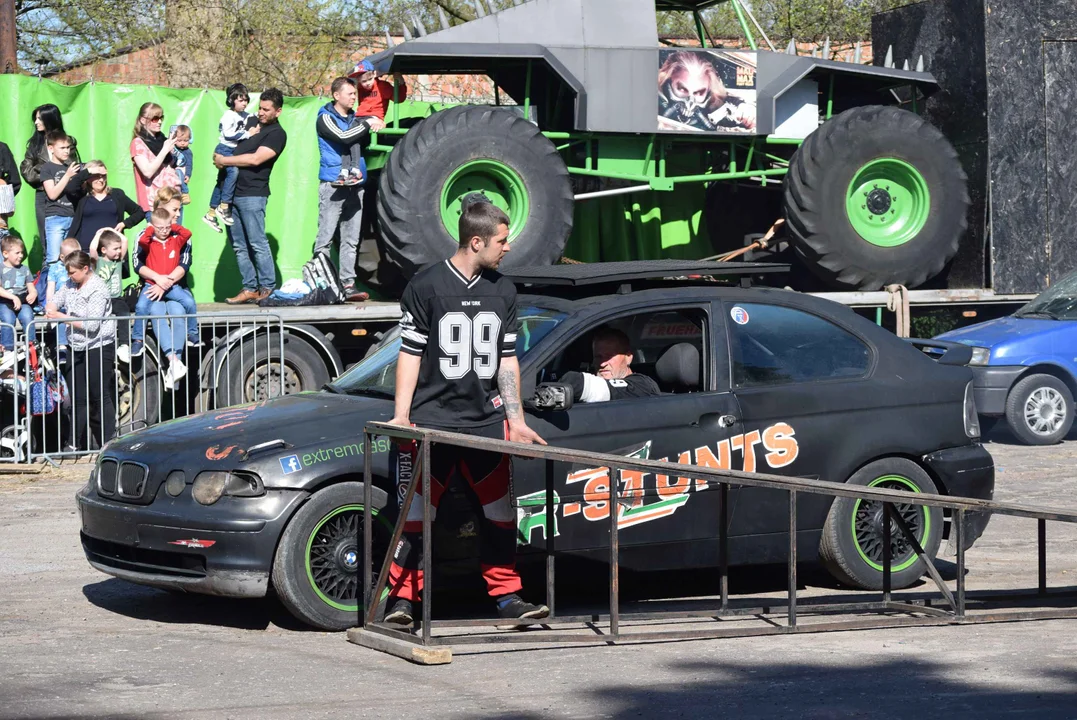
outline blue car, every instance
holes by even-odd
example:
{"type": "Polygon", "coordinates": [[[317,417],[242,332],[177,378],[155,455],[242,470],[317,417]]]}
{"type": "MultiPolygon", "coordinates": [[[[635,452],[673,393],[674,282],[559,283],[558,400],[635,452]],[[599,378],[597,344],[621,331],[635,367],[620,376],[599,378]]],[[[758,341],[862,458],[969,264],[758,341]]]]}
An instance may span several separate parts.
{"type": "Polygon", "coordinates": [[[1072,273],[1053,285],[1012,315],[970,326],[939,335],[936,339],[961,343],[973,347],[971,365],[974,375],[974,396],[983,432],[1003,416],[1014,435],[1026,444],[1045,445],[1058,443],[1068,434],[1074,421],[1074,396],[1077,392],[1077,273],[1072,273]]]}

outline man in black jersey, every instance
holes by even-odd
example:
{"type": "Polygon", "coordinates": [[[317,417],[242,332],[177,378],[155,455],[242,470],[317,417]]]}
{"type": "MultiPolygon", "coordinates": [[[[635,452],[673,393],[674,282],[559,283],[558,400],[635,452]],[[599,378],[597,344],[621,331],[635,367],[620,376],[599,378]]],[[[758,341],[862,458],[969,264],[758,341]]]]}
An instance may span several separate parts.
{"type": "MultiPolygon", "coordinates": [[[[546,444],[527,424],[521,407],[519,362],[515,355],[517,314],[515,286],[495,271],[508,248],[509,218],[489,202],[473,202],[464,208],[459,223],[459,248],[451,258],[423,269],[408,283],[401,300],[402,341],[396,372],[395,412],[391,424],[447,430],[483,437],[546,444]]],[[[548,607],[529,604],[517,596],[522,584],[515,568],[515,513],[509,497],[512,462],[510,456],[445,445],[433,445],[430,455],[430,504],[435,511],[451,475],[457,471],[477,495],[484,517],[480,541],[482,573],[491,596],[495,598],[500,618],[540,619],[549,615],[548,607]]],[[[390,600],[385,621],[410,625],[415,617],[423,581],[421,563],[422,499],[417,496],[411,507],[390,570],[390,600]]],[[[416,447],[412,444],[400,450],[408,468],[414,467],[416,447]]],[[[420,485],[418,494],[428,490],[420,485]]]]}
{"type": "Polygon", "coordinates": [[[572,387],[574,400],[587,403],[660,395],[660,390],[655,381],[645,375],[634,373],[630,366],[634,356],[628,336],[616,328],[604,327],[598,330],[592,340],[593,366],[597,374],[572,371],[565,373],[559,382],[572,387]]]}

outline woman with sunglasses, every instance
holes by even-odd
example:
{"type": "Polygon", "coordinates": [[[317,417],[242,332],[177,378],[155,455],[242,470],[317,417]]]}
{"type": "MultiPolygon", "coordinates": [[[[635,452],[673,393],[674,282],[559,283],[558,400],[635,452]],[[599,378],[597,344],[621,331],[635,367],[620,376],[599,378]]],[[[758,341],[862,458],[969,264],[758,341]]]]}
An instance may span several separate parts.
{"type": "Polygon", "coordinates": [[[68,236],[77,238],[83,251],[96,256],[95,248],[91,248],[91,243],[100,230],[104,228],[114,229],[121,233],[138,225],[145,220],[145,213],[139,204],[130,199],[121,189],[109,187],[106,167],[101,160],[93,160],[85,165],[90,178],[84,183],[85,196],[78,203],[72,224],[68,232],[68,236]]]}
{"type": "Polygon", "coordinates": [[[158,189],[165,187],[180,188],[180,182],[174,166],[172,151],[176,142],[175,137],[166,137],[161,131],[164,115],[162,107],[156,103],[148,102],[142,105],[134,127],[133,136],[130,146],[130,153],[134,166],[136,198],[148,221],[158,189]]]}

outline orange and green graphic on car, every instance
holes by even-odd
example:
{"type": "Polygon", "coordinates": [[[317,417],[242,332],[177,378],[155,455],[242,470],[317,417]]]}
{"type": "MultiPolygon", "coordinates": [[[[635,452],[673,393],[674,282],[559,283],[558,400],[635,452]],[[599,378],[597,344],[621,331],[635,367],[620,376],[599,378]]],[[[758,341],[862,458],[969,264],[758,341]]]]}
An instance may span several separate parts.
{"type": "MultiPolygon", "coordinates": [[[[676,463],[718,469],[733,469],[733,456],[740,455],[740,471],[757,472],[757,447],[762,446],[762,461],[771,469],[783,468],[793,463],[800,453],[794,430],[788,423],[780,422],[763,429],[735,435],[720,441],[714,446],[702,446],[679,453],[676,463]]],[[[691,493],[707,489],[711,483],[705,480],[648,473],[643,471],[622,469],[619,473],[620,496],[623,502],[618,505],[618,527],[623,529],[672,515],[689,500],[691,493]]],[[[558,520],[581,516],[588,521],[596,522],[609,519],[609,467],[597,467],[573,471],[567,474],[563,494],[553,493],[554,535],[559,535],[558,520]]],[[[519,541],[525,544],[531,541],[533,532],[538,528],[544,540],[546,536],[546,491],[541,490],[517,498],[519,541]]],[[[648,441],[638,448],[622,454],[629,458],[650,459],[652,442],[648,441]]]]}

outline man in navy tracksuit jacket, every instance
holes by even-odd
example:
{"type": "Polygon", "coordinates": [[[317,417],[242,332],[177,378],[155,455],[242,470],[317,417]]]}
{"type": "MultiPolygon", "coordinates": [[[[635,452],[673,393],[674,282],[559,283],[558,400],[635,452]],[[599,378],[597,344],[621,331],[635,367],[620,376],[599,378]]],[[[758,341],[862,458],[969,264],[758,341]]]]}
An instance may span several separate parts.
{"type": "MultiPolygon", "coordinates": [[[[363,184],[334,186],[341,169],[341,157],[349,152],[351,146],[364,141],[372,132],[383,128],[384,124],[379,118],[365,118],[355,122],[354,109],[356,98],[356,88],[348,78],[341,77],[334,80],[331,86],[333,100],[319,110],[316,123],[320,154],[319,185],[319,225],[314,251],[329,253],[335,233],[339,225],[340,242],[339,251],[339,276],[346,296],[355,295],[356,258],[361,228],[364,190],[363,184]]],[[[360,165],[365,179],[365,162],[360,165]]]]}

